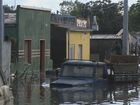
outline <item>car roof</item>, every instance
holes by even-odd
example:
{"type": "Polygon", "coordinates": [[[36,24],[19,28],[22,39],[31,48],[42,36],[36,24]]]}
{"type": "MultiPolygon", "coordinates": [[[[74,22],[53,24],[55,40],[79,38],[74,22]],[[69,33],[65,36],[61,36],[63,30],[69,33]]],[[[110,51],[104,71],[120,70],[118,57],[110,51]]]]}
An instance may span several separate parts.
{"type": "Polygon", "coordinates": [[[105,63],[104,62],[90,61],[76,60],[70,60],[66,61],[62,64],[67,65],[90,65],[92,66],[96,65],[100,66],[101,65],[105,65],[105,63]]]}

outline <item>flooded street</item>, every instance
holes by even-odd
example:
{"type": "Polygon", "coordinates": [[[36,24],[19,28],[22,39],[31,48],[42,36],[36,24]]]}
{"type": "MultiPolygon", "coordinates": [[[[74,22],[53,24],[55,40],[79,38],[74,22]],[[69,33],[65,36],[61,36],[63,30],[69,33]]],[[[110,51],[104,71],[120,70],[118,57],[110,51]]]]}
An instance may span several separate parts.
{"type": "Polygon", "coordinates": [[[13,79],[12,85],[14,97],[14,105],[80,105],[113,105],[138,105],[140,102],[140,84],[138,83],[120,84],[116,84],[107,86],[91,87],[82,87],[62,88],[50,88],[49,85],[45,87],[41,86],[44,81],[49,84],[49,83],[57,78],[53,77],[48,77],[42,76],[43,78],[39,80],[30,81],[20,80],[16,80],[16,81],[13,79]]]}

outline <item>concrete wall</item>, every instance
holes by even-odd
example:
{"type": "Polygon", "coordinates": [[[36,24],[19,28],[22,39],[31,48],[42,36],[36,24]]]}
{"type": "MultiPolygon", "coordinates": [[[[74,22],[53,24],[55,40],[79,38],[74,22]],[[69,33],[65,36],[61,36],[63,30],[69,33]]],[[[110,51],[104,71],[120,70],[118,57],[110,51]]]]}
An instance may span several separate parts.
{"type": "Polygon", "coordinates": [[[52,70],[52,62],[50,58],[50,11],[36,10],[38,9],[21,8],[23,7],[18,6],[17,10],[17,14],[18,32],[18,52],[19,72],[22,72],[24,70],[29,66],[30,66],[30,70],[33,70],[38,72],[40,65],[40,40],[45,40],[46,43],[45,48],[45,53],[46,53],[45,57],[46,63],[45,61],[46,66],[45,69],[48,70],[52,70]],[[32,40],[32,60],[31,65],[25,65],[24,62],[24,40],[25,40],[28,39],[32,40]]]}
{"type": "MultiPolygon", "coordinates": [[[[83,32],[72,32],[71,30],[70,35],[70,43],[69,44],[74,44],[75,46],[75,59],[78,59],[78,45],[81,44],[82,46],[82,59],[84,59],[89,60],[90,58],[90,34],[88,31],[87,33],[83,32]]],[[[68,59],[68,32],[67,31],[66,39],[66,43],[67,49],[66,47],[67,51],[66,53],[67,55],[66,55],[68,59]]]]}
{"type": "Polygon", "coordinates": [[[11,60],[11,42],[9,41],[5,41],[3,42],[2,51],[2,67],[4,75],[6,79],[7,84],[10,85],[10,77],[11,79],[10,74],[11,60]]]}
{"type": "Polygon", "coordinates": [[[65,24],[70,25],[76,26],[77,24],[77,18],[74,16],[68,16],[55,14],[51,14],[51,21],[53,22],[65,24]]]}
{"type": "Polygon", "coordinates": [[[81,19],[77,19],[77,26],[82,27],[88,28],[87,27],[87,20],[81,19]]]}
{"type": "Polygon", "coordinates": [[[112,47],[113,49],[115,45],[114,42],[116,42],[116,41],[120,43],[121,47],[122,45],[122,40],[120,39],[91,39],[90,42],[90,54],[96,54],[97,56],[97,53],[99,57],[99,61],[104,61],[104,59],[110,59],[111,51],[112,47]]]}
{"type": "Polygon", "coordinates": [[[5,25],[4,34],[6,36],[8,36],[11,41],[11,61],[12,63],[16,62],[18,54],[17,52],[18,50],[17,51],[18,47],[17,39],[18,37],[18,29],[16,24],[12,25],[7,25],[9,24],[5,25]]]}
{"type": "Polygon", "coordinates": [[[66,29],[64,28],[57,27],[53,25],[51,25],[51,58],[53,61],[53,68],[56,68],[61,67],[62,62],[64,62],[64,58],[66,58],[66,29]]]}

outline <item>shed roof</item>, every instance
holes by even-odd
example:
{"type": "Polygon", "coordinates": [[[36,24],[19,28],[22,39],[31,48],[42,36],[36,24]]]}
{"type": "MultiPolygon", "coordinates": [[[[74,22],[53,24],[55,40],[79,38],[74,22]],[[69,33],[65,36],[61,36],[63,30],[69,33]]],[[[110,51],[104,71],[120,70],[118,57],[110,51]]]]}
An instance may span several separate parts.
{"type": "Polygon", "coordinates": [[[77,31],[90,32],[93,30],[91,29],[86,28],[75,26],[69,25],[58,23],[52,22],[50,23],[56,26],[56,27],[60,27],[68,29],[70,29],[70,31],[77,31]]]}
{"type": "Polygon", "coordinates": [[[122,36],[114,34],[92,34],[91,36],[90,34],[90,39],[121,39],[122,37],[122,36]]]}
{"type": "MultiPolygon", "coordinates": [[[[122,29],[116,34],[94,34],[90,35],[90,39],[122,39],[123,33],[123,29],[122,29]]],[[[132,35],[128,33],[128,38],[130,43],[136,43],[137,39],[132,35]]]]}

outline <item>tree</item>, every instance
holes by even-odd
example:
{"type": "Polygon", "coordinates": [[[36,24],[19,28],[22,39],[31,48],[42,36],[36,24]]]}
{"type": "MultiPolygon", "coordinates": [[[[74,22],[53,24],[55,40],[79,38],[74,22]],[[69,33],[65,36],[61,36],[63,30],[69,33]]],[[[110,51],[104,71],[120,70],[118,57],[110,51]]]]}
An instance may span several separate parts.
{"type": "Polygon", "coordinates": [[[13,11],[14,10],[14,6],[12,6],[4,5],[4,11],[6,12],[13,11]]]}
{"type": "MultiPolygon", "coordinates": [[[[66,1],[62,1],[64,2],[60,5],[66,8],[70,8],[70,10],[66,9],[67,13],[74,16],[83,18],[87,19],[89,16],[91,20],[91,24],[92,22],[93,16],[97,16],[97,20],[99,27],[99,31],[103,31],[102,32],[106,31],[117,32],[121,29],[122,29],[123,26],[122,21],[123,21],[122,10],[121,12],[123,5],[122,7],[122,3],[112,3],[111,0],[104,0],[90,1],[85,4],[82,3],[77,0],[75,2],[69,1],[71,2],[66,1]]],[[[63,8],[60,9],[62,10],[65,8],[61,9],[63,8]]]]}
{"type": "Polygon", "coordinates": [[[69,15],[72,10],[73,10],[75,5],[74,4],[72,1],[73,0],[69,1],[63,1],[63,2],[59,4],[61,8],[60,11],[61,14],[65,15],[69,15]]]}
{"type": "Polygon", "coordinates": [[[137,3],[132,5],[129,10],[129,31],[140,31],[140,1],[137,1],[137,3]]]}

